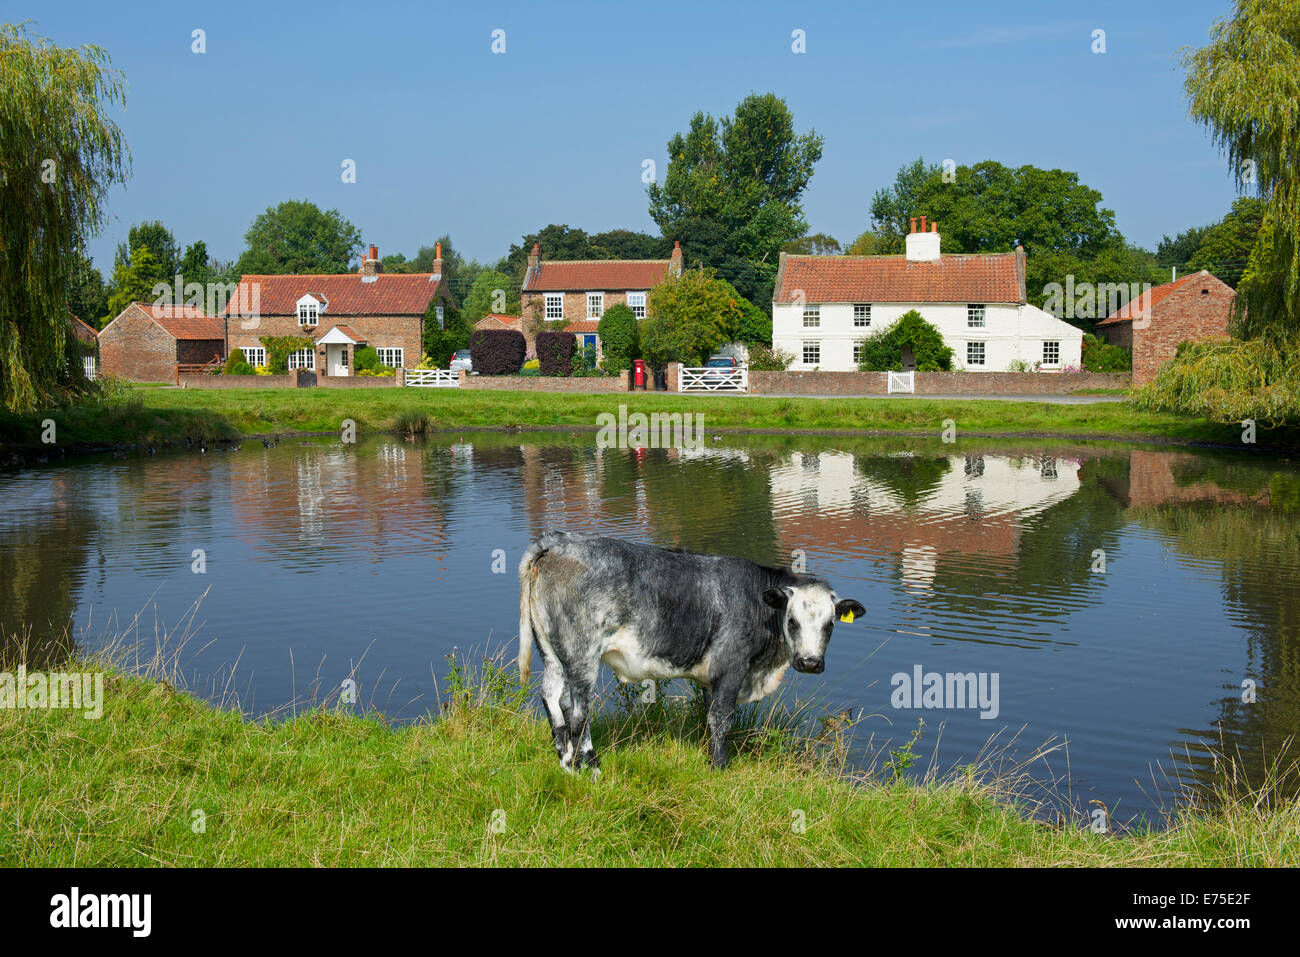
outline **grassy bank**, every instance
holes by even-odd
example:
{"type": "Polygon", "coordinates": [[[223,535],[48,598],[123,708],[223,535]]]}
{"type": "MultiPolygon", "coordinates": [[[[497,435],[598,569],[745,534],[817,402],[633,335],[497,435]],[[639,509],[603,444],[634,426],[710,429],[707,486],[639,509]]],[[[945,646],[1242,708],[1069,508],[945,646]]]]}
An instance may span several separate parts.
{"type": "MultiPolygon", "coordinates": [[[[1027,402],[934,399],[719,397],[643,394],[582,395],[578,394],[376,388],[372,389],[250,390],[131,390],[110,399],[33,417],[0,417],[0,444],[34,447],[39,441],[42,418],[54,419],[60,445],[160,444],[190,436],[214,439],[306,432],[337,432],[346,418],[355,421],[359,433],[483,427],[595,427],[598,414],[615,412],[622,403],[632,412],[701,412],[706,430],[847,431],[865,434],[939,434],[946,419],[953,421],[959,435],[1031,436],[1038,435],[1241,445],[1241,430],[1196,417],[1140,410],[1128,402],[1072,405],[1027,402]]],[[[1260,430],[1258,444],[1292,446],[1295,436],[1260,430]]]]}
{"type": "Polygon", "coordinates": [[[464,692],[446,716],[392,729],[381,720],[317,708],[278,724],[254,722],[179,692],[168,681],[108,671],[103,718],[89,721],[72,711],[0,711],[0,865],[657,865],[1128,866],[1293,865],[1300,861],[1300,812],[1294,803],[1269,812],[1248,799],[1228,801],[1220,811],[1181,815],[1168,830],[1115,837],[1033,822],[973,778],[926,784],[846,780],[835,746],[800,741],[771,724],[748,728],[727,771],[708,766],[693,709],[683,705],[639,706],[603,716],[594,731],[604,770],[603,778],[572,777],[559,770],[544,723],[519,707],[522,697],[500,674],[477,693],[464,692]]]}

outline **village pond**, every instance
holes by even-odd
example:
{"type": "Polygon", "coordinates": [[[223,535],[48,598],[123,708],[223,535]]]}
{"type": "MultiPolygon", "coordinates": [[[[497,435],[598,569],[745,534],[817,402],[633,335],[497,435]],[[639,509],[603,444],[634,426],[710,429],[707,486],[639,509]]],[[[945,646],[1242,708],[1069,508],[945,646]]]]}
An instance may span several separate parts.
{"type": "Polygon", "coordinates": [[[77,643],[91,650],[116,637],[184,642],[180,659],[190,690],[261,716],[329,697],[354,678],[359,702],[402,722],[436,709],[452,651],[471,662],[487,651],[513,662],[518,626],[518,561],[529,540],[547,528],[586,531],[775,563],[801,563],[868,610],[857,622],[836,624],[823,675],[787,674],[780,695],[802,705],[812,735],[847,708],[853,722],[845,737],[856,765],[880,767],[919,730],[913,774],[971,764],[1025,776],[1025,795],[1082,813],[1103,806],[1116,822],[1159,818],[1186,790],[1204,794],[1222,773],[1217,754],[1238,760],[1254,781],[1300,729],[1300,470],[1292,462],[1243,453],[1047,441],[731,436],[691,449],[600,448],[593,433],[463,432],[420,441],[297,439],[119,460],[107,456],[0,476],[0,625],[5,636],[31,629],[29,660],[41,664],[41,646],[70,621],[77,643]]]}

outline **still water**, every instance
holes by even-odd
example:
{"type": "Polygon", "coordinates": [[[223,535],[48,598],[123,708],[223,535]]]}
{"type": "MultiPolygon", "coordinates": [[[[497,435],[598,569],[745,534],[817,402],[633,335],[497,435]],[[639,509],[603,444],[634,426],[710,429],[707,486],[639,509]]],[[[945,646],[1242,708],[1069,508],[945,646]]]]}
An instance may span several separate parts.
{"type": "Polygon", "coordinates": [[[92,649],[117,634],[178,644],[190,688],[258,715],[281,713],[355,675],[363,702],[401,721],[435,710],[448,652],[514,651],[518,614],[517,561],[529,540],[547,527],[582,530],[774,563],[799,561],[869,610],[858,622],[837,625],[822,676],[787,674],[781,694],[806,703],[808,719],[852,708],[854,760],[865,767],[921,729],[918,768],[950,769],[973,760],[1029,773],[1035,797],[1080,810],[1099,800],[1119,823],[1167,809],[1184,789],[1203,789],[1215,779],[1214,753],[1233,754],[1256,777],[1300,727],[1300,474],[1293,462],[1250,455],[1093,444],[804,437],[726,437],[697,450],[600,450],[592,433],[464,433],[421,442],[300,440],[121,461],[109,458],[0,476],[0,626],[5,636],[28,627],[37,642],[71,622],[77,641],[92,649]],[[895,689],[930,672],[996,677],[996,707],[961,707],[952,696],[927,701],[895,689]]]}

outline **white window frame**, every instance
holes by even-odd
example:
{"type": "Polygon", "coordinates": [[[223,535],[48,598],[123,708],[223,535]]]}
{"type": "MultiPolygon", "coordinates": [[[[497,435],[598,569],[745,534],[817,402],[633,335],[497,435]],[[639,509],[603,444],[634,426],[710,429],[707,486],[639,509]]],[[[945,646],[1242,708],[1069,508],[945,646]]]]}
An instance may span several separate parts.
{"type": "Polygon", "coordinates": [[[971,303],[967,305],[967,328],[986,328],[986,304],[979,304],[971,303]]]}
{"type": "Polygon", "coordinates": [[[804,304],[802,312],[802,328],[820,328],[820,304],[804,304]]]}
{"type": "Polygon", "coordinates": [[[801,343],[801,360],[804,365],[810,365],[819,366],[821,362],[821,340],[803,340],[801,343]],[[810,348],[815,352],[815,357],[811,359],[808,357],[810,348]]]}
{"type": "Polygon", "coordinates": [[[315,347],[309,347],[289,353],[288,360],[288,369],[293,370],[293,369],[302,368],[311,371],[315,371],[315,347]]]}
{"type": "Polygon", "coordinates": [[[871,304],[856,303],[853,307],[853,326],[856,328],[863,328],[871,326],[871,304]]]}
{"type": "Polygon", "coordinates": [[[1056,367],[1061,365],[1061,352],[1059,340],[1045,340],[1043,343],[1043,357],[1042,362],[1044,367],[1056,367]],[[1054,359],[1049,360],[1048,355],[1048,346],[1054,347],[1056,355],[1054,359]]]}
{"type": "Polygon", "coordinates": [[[392,368],[402,368],[404,359],[404,347],[376,347],[376,352],[381,363],[386,366],[392,368]]]}
{"type": "Polygon", "coordinates": [[[561,320],[564,318],[564,300],[565,298],[563,293],[546,293],[544,296],[544,311],[546,321],[561,320]]]}
{"type": "Polygon", "coordinates": [[[604,310],[604,292],[586,292],[586,320],[598,320],[603,316],[604,310]],[[597,311],[593,314],[593,302],[597,303],[597,311]]]}
{"type": "Polygon", "coordinates": [[[265,366],[266,362],[265,347],[261,346],[237,346],[233,348],[239,348],[244,356],[246,362],[254,367],[265,366]],[[256,352],[258,361],[254,361],[249,355],[256,352]]]}
{"type": "Polygon", "coordinates": [[[986,344],[982,341],[967,341],[966,348],[967,366],[973,365],[982,366],[986,365],[987,359],[987,353],[986,344]],[[973,355],[973,349],[978,349],[979,354],[977,359],[973,355]]]}
{"type": "Polygon", "coordinates": [[[440,328],[445,328],[445,308],[443,304],[440,303],[435,306],[435,316],[440,328]]]}
{"type": "Polygon", "coordinates": [[[298,317],[299,325],[306,328],[313,328],[317,326],[319,322],[319,303],[298,303],[298,317]]]}
{"type": "Polygon", "coordinates": [[[627,304],[632,310],[637,319],[644,319],[646,315],[647,292],[643,291],[629,291],[627,294],[627,304]]]}
{"type": "Polygon", "coordinates": [[[853,341],[852,346],[852,359],[855,369],[861,360],[861,351],[866,340],[858,339],[853,341]]]}

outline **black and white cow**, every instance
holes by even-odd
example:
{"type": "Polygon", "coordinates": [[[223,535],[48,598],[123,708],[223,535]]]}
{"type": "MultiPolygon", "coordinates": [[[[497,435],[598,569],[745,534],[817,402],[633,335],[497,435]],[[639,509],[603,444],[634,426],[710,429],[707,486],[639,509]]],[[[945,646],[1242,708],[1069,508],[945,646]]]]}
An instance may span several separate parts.
{"type": "Polygon", "coordinates": [[[529,678],[533,641],[540,647],[544,664],[541,690],[562,767],[570,771],[587,766],[599,773],[590,733],[591,704],[602,660],[625,682],[688,677],[706,689],[712,761],[719,769],[727,763],[727,738],[736,704],[759,700],[775,690],[788,666],[805,673],[821,673],[835,618],[850,621],[866,612],[858,601],[838,598],[828,584],[816,578],[730,556],[705,555],[594,536],[551,531],[532,542],[520,562],[520,674],[525,684],[529,678]]]}

